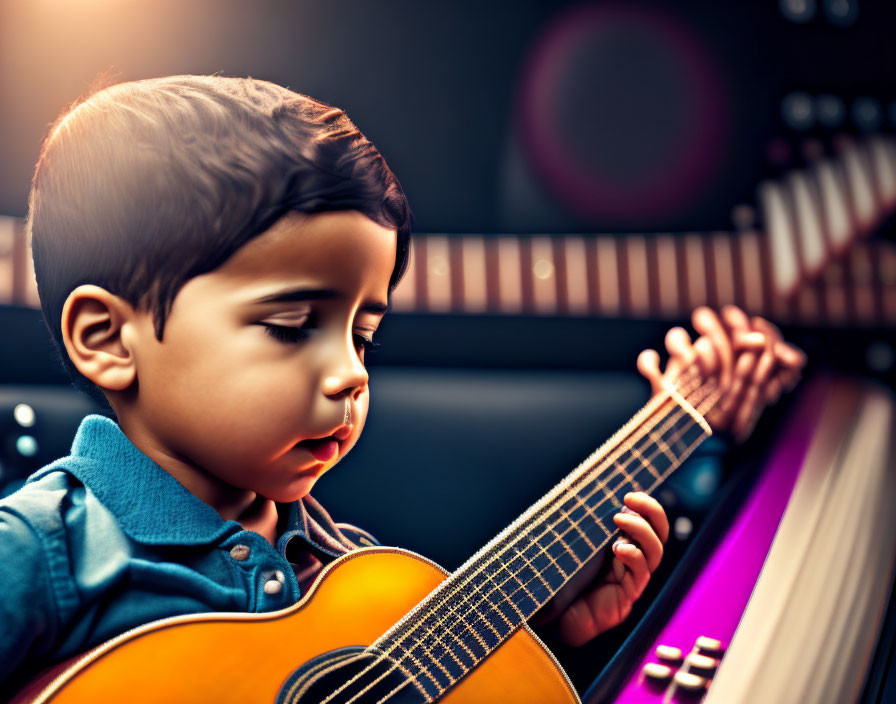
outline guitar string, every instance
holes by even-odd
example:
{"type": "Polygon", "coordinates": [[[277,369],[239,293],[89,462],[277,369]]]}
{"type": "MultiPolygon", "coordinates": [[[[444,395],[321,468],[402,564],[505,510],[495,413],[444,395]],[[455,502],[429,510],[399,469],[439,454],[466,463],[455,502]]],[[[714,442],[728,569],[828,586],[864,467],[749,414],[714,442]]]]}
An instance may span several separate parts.
{"type": "MultiPolygon", "coordinates": [[[[367,668],[367,670],[363,670],[346,682],[337,690],[332,693],[320,704],[325,704],[356,680],[366,674],[369,669],[376,666],[384,659],[397,647],[402,644],[419,629],[419,625],[413,627],[397,641],[386,651],[380,651],[377,661],[367,668]]],[[[595,465],[584,473],[571,485],[587,483],[593,483],[593,475],[594,471],[603,472],[607,469],[607,465],[619,456],[624,453],[625,448],[615,452],[611,452],[606,456],[597,460],[595,465]]],[[[629,435],[629,439],[633,437],[637,436],[635,443],[640,440],[656,426],[657,418],[660,414],[656,412],[662,408],[662,404],[654,411],[654,415],[649,418],[638,427],[629,435]]],[[[678,404],[675,409],[678,415],[673,417],[671,413],[667,416],[667,420],[666,425],[677,422],[689,412],[678,404]]],[[[518,535],[514,541],[503,546],[502,552],[514,547],[516,543],[520,542],[522,538],[536,526],[531,525],[518,535]]],[[[607,477],[594,488],[596,489],[584,498],[586,499],[591,498],[611,480],[616,473],[616,472],[607,477]]],[[[682,376],[678,384],[679,389],[695,379],[697,376],[696,372],[690,374],[690,372],[682,376]]],[[[418,668],[437,688],[441,687],[433,675],[420,665],[418,668]]],[[[443,606],[449,599],[457,594],[459,589],[452,593],[446,594],[440,603],[436,606],[431,607],[430,610],[434,611],[443,606]]],[[[396,666],[413,678],[413,673],[409,672],[402,666],[399,661],[393,660],[394,665],[389,671],[380,676],[377,681],[391,672],[396,666]]],[[[467,582],[474,577],[488,565],[483,563],[478,570],[467,576],[467,582]]],[[[372,686],[376,684],[376,680],[363,690],[366,691],[372,686]]],[[[693,392],[693,387],[684,392],[689,395],[693,392]]],[[[352,701],[365,692],[362,691],[355,696],[352,701]]],[[[601,501],[595,508],[599,508],[605,501],[601,501]]],[[[466,582],[458,585],[461,589],[465,586],[466,582]]],[[[546,507],[542,511],[546,513],[550,510],[546,507]]],[[[539,538],[546,534],[547,530],[538,536],[539,538]]],[[[475,595],[475,591],[471,594],[467,595],[467,597],[475,595]]],[[[665,403],[670,399],[666,398],[662,403],[665,403]]],[[[658,453],[651,456],[651,458],[658,456],[658,453]]],[[[419,641],[415,645],[423,645],[419,641]]],[[[564,503],[569,499],[564,499],[562,503],[564,503]]],[[[434,629],[430,626],[429,632],[434,629]]],[[[707,397],[705,395],[701,401],[707,397]]],[[[519,550],[516,554],[521,554],[519,550]]],[[[497,557],[493,554],[492,558],[497,557]]],[[[697,392],[701,389],[698,387],[697,392]]],[[[550,543],[548,547],[554,543],[550,543]]]]}
{"type": "MultiPolygon", "coordinates": [[[[416,630],[419,630],[419,625],[423,625],[422,623],[417,626],[410,629],[386,651],[381,651],[376,662],[365,670],[363,670],[350,680],[345,683],[338,690],[333,692],[322,704],[333,699],[331,698],[339,693],[356,680],[366,674],[371,668],[376,666],[380,662],[387,657],[389,653],[393,651],[399,645],[403,645],[406,640],[413,635],[416,630]]],[[[578,530],[578,524],[573,522],[570,518],[567,518],[570,524],[570,528],[559,535],[556,531],[553,531],[557,538],[557,539],[542,548],[538,555],[532,557],[536,558],[548,548],[559,542],[563,542],[561,540],[575,530],[579,535],[574,537],[574,541],[571,541],[570,545],[581,541],[581,531],[578,530]]],[[[594,473],[595,469],[602,472],[607,469],[608,459],[606,456],[602,461],[600,459],[597,465],[588,470],[573,483],[573,485],[577,484],[587,483],[593,480],[592,474],[594,473]]],[[[643,422],[629,437],[629,443],[631,444],[635,444],[645,436],[646,434],[651,432],[656,425],[655,420],[653,423],[643,422]],[[637,436],[634,443],[631,442],[630,438],[634,437],[637,436]]],[[[392,668],[381,676],[362,691],[355,695],[351,701],[352,701],[362,694],[367,691],[380,680],[387,675],[397,667],[414,679],[413,673],[407,671],[406,667],[402,667],[401,658],[397,660],[393,660],[393,664],[392,668]]],[[[666,426],[676,423],[682,418],[690,412],[686,409],[682,409],[679,403],[676,407],[676,415],[671,414],[667,417],[666,426]]],[[[628,473],[623,472],[619,472],[620,467],[616,466],[614,473],[598,484],[594,491],[584,497],[587,500],[593,496],[601,489],[613,478],[619,474],[625,475],[628,473]]],[[[511,548],[516,547],[516,543],[520,542],[527,532],[531,531],[536,526],[529,526],[526,531],[520,534],[513,542],[503,546],[502,552],[492,556],[492,558],[496,557],[511,548]]],[[[418,662],[418,668],[421,674],[425,675],[434,685],[442,691],[445,689],[441,688],[439,683],[431,673],[424,668],[418,662]]],[[[511,579],[515,577],[512,574],[511,577],[499,584],[489,593],[484,595],[485,599],[479,601],[473,608],[477,606],[490,596],[496,592],[511,579]]],[[[432,633],[445,619],[449,615],[446,615],[438,622],[430,626],[428,633],[424,634],[423,638],[429,637],[432,633]]],[[[454,592],[447,594],[440,604],[430,610],[434,611],[443,606],[451,597],[456,595],[458,590],[454,592]]],[[[694,378],[697,374],[688,374],[683,376],[679,383],[679,389],[686,383],[694,378]]],[[[537,540],[547,534],[547,532],[561,521],[557,520],[535,539],[535,544],[538,545],[537,540]]],[[[418,640],[410,649],[411,651],[418,645],[425,650],[430,651],[423,642],[418,640]]],[[[468,581],[477,575],[483,569],[489,565],[485,563],[479,570],[468,576],[467,581],[468,581]]],[[[512,592],[510,596],[512,596],[520,591],[522,585],[531,583],[535,579],[531,579],[526,582],[521,584],[521,587],[512,592]]],[[[446,644],[440,641],[438,643],[442,646],[446,653],[451,654],[451,652],[446,644]]],[[[547,570],[537,570],[533,567],[533,574],[539,576],[547,570]]],[[[704,401],[708,398],[705,394],[701,400],[696,402],[699,405],[704,405],[704,401]]],[[[651,455],[649,459],[653,459],[659,455],[664,450],[662,450],[651,455]]],[[[631,448],[625,448],[621,451],[616,453],[617,457],[622,454],[631,448]]],[[[478,589],[473,592],[465,596],[465,598],[473,597],[478,591],[478,589]]],[[[567,496],[559,505],[561,506],[571,500],[567,496]]],[[[603,500],[594,507],[594,509],[600,508],[605,502],[605,500],[603,500]]],[[[454,611],[462,605],[462,602],[449,610],[454,611]]],[[[517,556],[525,556],[524,552],[517,550],[517,556]]],[[[564,573],[555,562],[554,566],[562,574],[564,573]]],[[[435,663],[438,664],[438,659],[432,656],[432,652],[430,655],[435,663]]],[[[550,507],[546,507],[543,512],[550,513],[550,507]]],[[[484,617],[480,614],[476,613],[478,617],[485,622],[484,617]]],[[[464,648],[469,652],[471,656],[475,657],[469,648],[464,648]]],[[[664,474],[655,485],[664,479],[666,475],[664,474]]],[[[462,667],[463,665],[458,658],[454,658],[462,667]]],[[[675,467],[670,467],[666,474],[672,471],[675,467]]],[[[446,670],[446,674],[449,680],[453,679],[449,675],[446,670]]],[[[411,652],[406,652],[405,657],[411,655],[411,652]]],[[[685,391],[686,394],[691,395],[692,391],[685,391]]],[[[613,461],[611,452],[609,461],[613,461]]],[[[519,612],[515,605],[511,603],[512,606],[519,612]]],[[[611,500],[611,497],[607,496],[606,500],[611,500]]],[[[466,641],[459,640],[462,645],[466,641]]],[[[502,594],[505,598],[509,595],[502,594]]],[[[655,414],[650,420],[659,414],[655,414]]],[[[681,432],[687,432],[686,428],[681,432]]],[[[606,541],[600,546],[602,548],[606,541]]],[[[588,513],[587,508],[584,513],[588,513]]],[[[574,571],[574,572],[578,570],[578,566],[574,571]]],[[[462,583],[460,587],[465,586],[462,583]]],[[[573,512],[577,509],[573,508],[573,512]]],[[[630,457],[627,461],[626,462],[630,461],[630,457]]],[[[689,452],[691,448],[686,451],[689,452]]],[[[699,392],[700,388],[697,389],[699,392]]],[[[622,465],[624,468],[625,464],[622,465]]],[[[462,617],[460,620],[463,621],[462,617]]],[[[465,625],[470,625],[465,623],[465,625]]]]}
{"type": "MultiPolygon", "coordinates": [[[[496,589],[492,591],[489,595],[486,595],[486,599],[483,599],[471,608],[479,619],[485,623],[486,621],[485,617],[475,609],[477,608],[475,607],[487,600],[487,597],[496,592],[499,592],[503,596],[508,599],[520,591],[521,588],[526,584],[528,584],[534,581],[534,577],[525,582],[521,582],[519,588],[509,594],[505,594],[500,588],[505,584],[510,581],[513,576],[505,580],[505,581],[498,585],[496,589]]],[[[361,691],[354,695],[351,699],[346,702],[346,704],[350,704],[355,701],[358,697],[362,695],[368,691],[386,676],[390,672],[396,670],[396,665],[394,665],[390,670],[379,677],[368,685],[361,691]]],[[[378,700],[377,704],[379,704],[386,701],[397,693],[413,680],[413,675],[411,679],[407,679],[397,686],[383,697],[382,699],[378,700]]],[[[445,687],[441,687],[437,681],[435,681],[429,673],[425,673],[427,676],[435,685],[439,690],[435,696],[438,697],[440,696],[461,678],[448,678],[452,681],[445,687]]],[[[657,486],[665,480],[666,476],[673,471],[674,471],[675,467],[674,466],[670,466],[666,473],[665,473],[655,481],[655,483],[647,491],[651,491],[657,486]]],[[[569,546],[570,547],[578,542],[585,542],[584,537],[580,534],[576,536],[570,541],[569,546]]],[[[474,662],[466,668],[469,670],[476,666],[482,659],[490,654],[490,652],[485,652],[481,658],[476,658],[474,662]]],[[[470,628],[470,625],[461,616],[456,622],[449,627],[449,628],[453,627],[456,623],[460,622],[466,625],[470,628]]],[[[441,643],[446,652],[450,652],[446,644],[445,643],[441,643]]],[[[609,536],[601,545],[600,549],[604,546],[609,538],[609,536]]],[[[564,532],[563,536],[565,536],[572,532],[572,530],[564,532]]],[[[557,542],[563,542],[558,540],[545,547],[549,547],[557,542]]],[[[511,604],[519,614],[519,609],[517,609],[515,605],[511,603],[511,604]]],[[[512,631],[503,637],[508,637],[512,635],[512,631]]],[[[679,414],[678,419],[680,419],[685,414],[679,414]]],[[[575,529],[575,526],[571,525],[571,529],[575,529]]],[[[406,671],[405,668],[399,668],[403,671],[406,671]]],[[[651,457],[656,457],[659,453],[656,454],[651,457]]],[[[493,649],[499,646],[495,645],[493,649]]],[[[439,640],[437,635],[436,639],[439,640]]],[[[543,573],[546,570],[542,570],[543,573]]],[[[493,603],[492,606],[496,606],[493,603]]],[[[545,549],[543,547],[542,551],[545,549]]],[[[590,559],[590,557],[585,560],[590,559]]],[[[577,571],[577,567],[575,571],[577,571]]]]}
{"type": "MultiPolygon", "coordinates": [[[[477,607],[481,604],[488,601],[489,597],[496,593],[504,597],[504,601],[508,602],[515,611],[526,620],[533,615],[524,616],[518,607],[512,602],[511,598],[525,588],[525,586],[532,583],[535,579],[552,567],[549,565],[544,569],[539,571],[533,568],[533,578],[523,582],[513,574],[502,582],[498,584],[491,582],[495,587],[491,592],[484,594],[484,598],[472,606],[468,608],[474,612],[477,618],[485,624],[490,626],[490,624],[484,615],[477,611],[477,607]],[[514,591],[507,593],[501,588],[512,579],[516,579],[519,585],[514,591]]],[[[570,548],[577,543],[586,542],[590,543],[581,531],[578,529],[577,524],[567,517],[570,524],[570,528],[560,535],[554,530],[557,539],[542,548],[540,552],[543,553],[548,548],[558,543],[562,543],[567,548],[567,552],[574,552],[570,548]],[[568,544],[563,542],[563,538],[574,532],[576,533],[568,544]]],[[[443,642],[439,636],[435,636],[435,641],[441,645],[446,654],[451,655],[456,662],[468,671],[474,667],[485,657],[489,655],[491,651],[485,652],[482,657],[476,658],[474,655],[474,662],[468,666],[461,663],[459,659],[453,655],[449,649],[449,644],[443,642]]],[[[349,704],[368,691],[387,675],[397,667],[404,672],[407,672],[406,668],[401,667],[401,659],[393,661],[395,664],[391,669],[379,677],[345,703],[349,704]]],[[[428,672],[423,670],[422,674],[425,674],[427,677],[439,690],[435,696],[439,696],[456,683],[461,678],[453,678],[448,674],[449,683],[446,687],[442,687],[436,679],[428,672]]],[[[663,481],[676,467],[672,466],[660,477],[659,477],[647,491],[651,491],[663,481]]],[[[472,625],[461,616],[447,627],[449,632],[453,627],[459,623],[463,624],[472,631],[472,625]]],[[[408,679],[401,684],[385,696],[380,702],[385,701],[411,681],[412,680],[408,679]]],[[[571,575],[566,576],[562,569],[554,562],[553,566],[562,575],[564,575],[564,581],[567,581],[576,572],[581,568],[582,564],[575,568],[571,575]]],[[[592,550],[592,554],[585,558],[585,563],[608,542],[612,534],[609,533],[607,537],[596,550],[592,550]]],[[[502,618],[510,625],[509,619],[501,613],[496,604],[488,602],[502,618]]],[[[492,630],[503,639],[509,637],[522,623],[512,628],[511,632],[500,636],[492,626],[492,630]]],[[[430,636],[441,623],[441,621],[433,625],[430,630],[423,638],[430,636]]],[[[455,640],[463,645],[467,642],[455,635],[455,640]]],[[[702,439],[701,437],[690,447],[688,451],[698,444],[702,439]]],[[[680,413],[675,421],[685,416],[685,413],[680,413]]],[[[413,647],[420,645],[428,650],[421,642],[417,642],[413,647]]],[[[457,607],[451,609],[453,612],[463,604],[458,604],[457,607]]],[[[650,459],[657,457],[661,451],[653,455],[650,459]]],[[[558,524],[561,520],[557,520],[549,529],[553,526],[558,524]]],[[[492,651],[500,645],[497,644],[492,647],[492,651]]],[[[540,535],[546,535],[548,531],[546,531],[540,535]]],[[[472,653],[466,646],[465,650],[472,653]]],[[[603,502],[594,507],[598,508],[603,502]]],[[[528,590],[524,590],[529,594],[528,590]]],[[[363,672],[358,675],[365,674],[363,672]]],[[[411,675],[412,679],[416,679],[411,675]]],[[[476,593],[474,591],[471,595],[476,593]]],[[[445,617],[441,620],[444,621],[445,617]]],[[[591,494],[593,496],[595,492],[591,494]]]]}

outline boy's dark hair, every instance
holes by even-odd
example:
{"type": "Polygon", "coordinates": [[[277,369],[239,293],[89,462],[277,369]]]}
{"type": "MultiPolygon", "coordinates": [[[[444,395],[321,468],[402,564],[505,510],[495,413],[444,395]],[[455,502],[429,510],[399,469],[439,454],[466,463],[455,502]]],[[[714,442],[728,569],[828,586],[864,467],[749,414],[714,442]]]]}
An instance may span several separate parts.
{"type": "Polygon", "coordinates": [[[69,293],[81,284],[97,284],[142,310],[151,310],[158,340],[162,339],[167,315],[180,288],[190,279],[218,268],[248,241],[266,231],[286,213],[357,210],[383,226],[398,230],[397,254],[389,290],[395,287],[408,263],[411,215],[403,190],[379,153],[342,111],[267,81],[215,76],[174,76],[113,85],[92,95],[61,115],[43,144],[30,195],[27,228],[31,237],[36,277],[43,313],[63,362],[76,386],[105,403],[99,389],[77,371],[63,348],[61,312],[69,293]]]}

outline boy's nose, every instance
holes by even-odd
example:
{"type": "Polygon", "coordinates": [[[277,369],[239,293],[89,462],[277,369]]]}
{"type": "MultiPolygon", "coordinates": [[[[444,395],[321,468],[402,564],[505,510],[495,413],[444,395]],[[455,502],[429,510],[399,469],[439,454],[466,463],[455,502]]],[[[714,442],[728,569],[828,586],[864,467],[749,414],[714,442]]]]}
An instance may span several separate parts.
{"type": "Polygon", "coordinates": [[[336,397],[348,394],[353,396],[368,383],[368,372],[354,351],[348,355],[340,355],[340,360],[328,369],[328,373],[324,377],[322,384],[323,393],[328,396],[336,397]]]}

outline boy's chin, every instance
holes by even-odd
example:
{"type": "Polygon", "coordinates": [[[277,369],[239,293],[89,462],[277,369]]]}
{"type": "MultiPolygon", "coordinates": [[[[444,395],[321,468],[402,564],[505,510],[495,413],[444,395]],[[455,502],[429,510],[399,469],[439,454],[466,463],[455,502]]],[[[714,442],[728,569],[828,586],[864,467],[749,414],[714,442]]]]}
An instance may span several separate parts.
{"type": "Polygon", "coordinates": [[[300,500],[310,493],[311,489],[316,483],[318,476],[303,477],[284,488],[270,491],[266,493],[262,491],[256,492],[277,503],[291,503],[300,500]]]}

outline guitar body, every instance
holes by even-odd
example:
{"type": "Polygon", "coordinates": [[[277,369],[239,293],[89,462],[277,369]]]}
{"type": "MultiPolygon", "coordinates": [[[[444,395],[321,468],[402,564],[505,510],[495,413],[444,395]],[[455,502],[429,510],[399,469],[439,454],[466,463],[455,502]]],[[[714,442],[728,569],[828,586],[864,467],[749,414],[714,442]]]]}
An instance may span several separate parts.
{"type": "MultiPolygon", "coordinates": [[[[290,608],[267,614],[206,614],[165,619],[124,634],[79,658],[33,702],[60,704],[94,704],[98,702],[127,702],[131,704],[162,704],[208,702],[219,704],[272,704],[278,701],[282,686],[300,665],[332,650],[372,644],[443,581],[447,574],[433,563],[413,553],[394,549],[368,548],[348,554],[329,565],[302,600],[290,608]]],[[[546,648],[527,627],[516,632],[438,701],[450,704],[508,702],[540,704],[565,704],[579,701],[566,675],[546,648]]],[[[356,699],[358,703],[380,700],[381,696],[356,699]]],[[[318,704],[315,700],[279,700],[318,704]]],[[[407,694],[414,695],[415,689],[409,685],[407,694]]]]}

